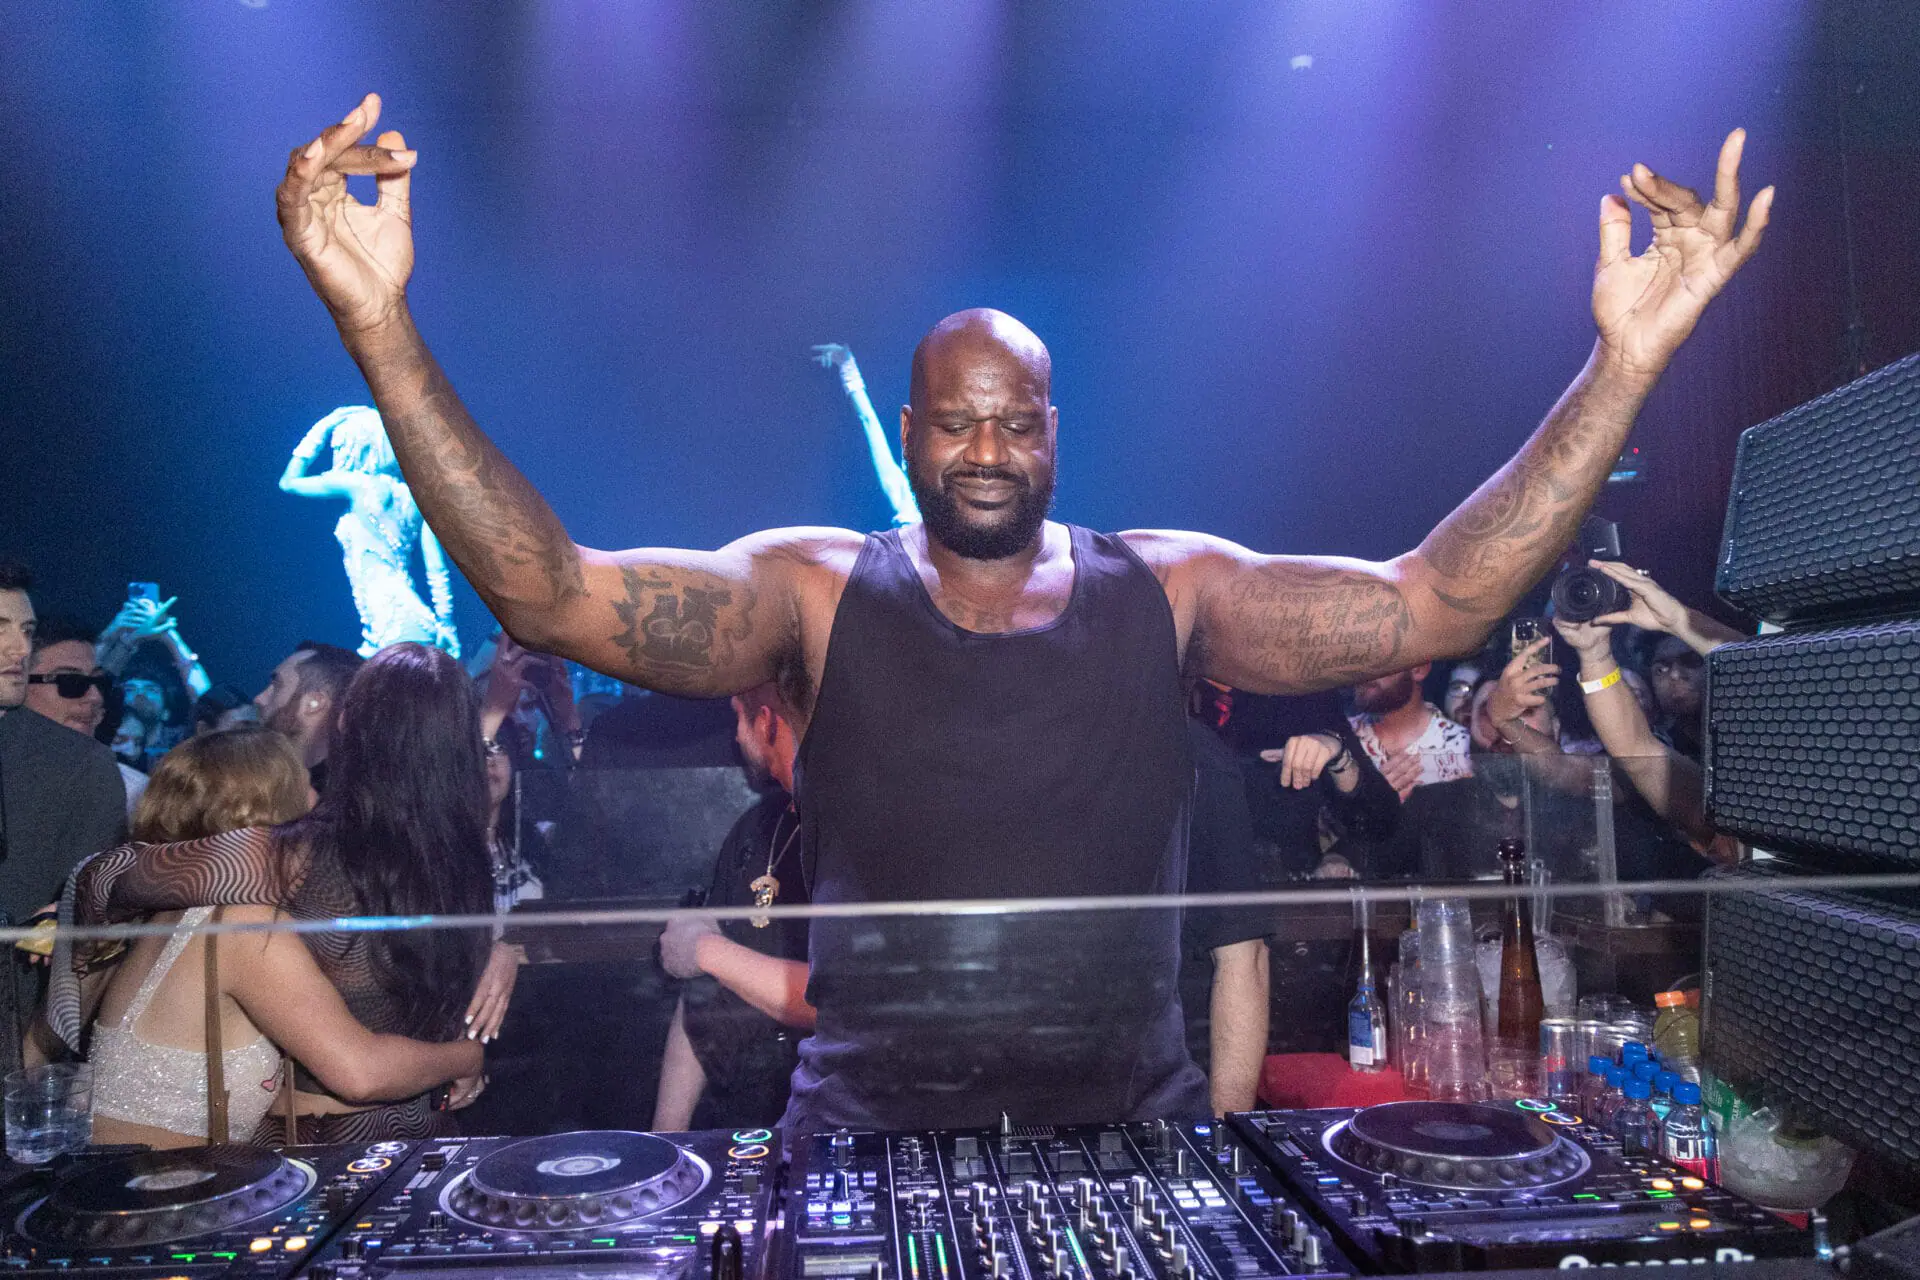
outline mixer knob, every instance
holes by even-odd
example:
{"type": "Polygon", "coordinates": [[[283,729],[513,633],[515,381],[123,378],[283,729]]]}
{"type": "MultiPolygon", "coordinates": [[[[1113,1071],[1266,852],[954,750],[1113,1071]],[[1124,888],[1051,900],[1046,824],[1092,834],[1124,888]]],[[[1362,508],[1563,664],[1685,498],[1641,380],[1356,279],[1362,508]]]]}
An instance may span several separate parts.
{"type": "Polygon", "coordinates": [[[1172,1148],[1173,1138],[1172,1129],[1164,1119],[1156,1119],[1153,1123],[1153,1136],[1155,1144],[1162,1155],[1168,1154],[1172,1148]]]}
{"type": "Polygon", "coordinates": [[[1092,1179],[1083,1177],[1075,1181],[1075,1195],[1076,1203],[1083,1209],[1091,1205],[1094,1187],[1092,1179]]]}
{"type": "Polygon", "coordinates": [[[1064,1249],[1054,1250],[1052,1257],[1051,1268],[1055,1276],[1064,1277],[1070,1275],[1072,1270],[1070,1253],[1064,1249]]]}
{"type": "Polygon", "coordinates": [[[1316,1235],[1309,1234],[1301,1250],[1302,1263],[1310,1267],[1319,1267],[1323,1262],[1323,1251],[1320,1238],[1316,1235]]]}
{"type": "Polygon", "coordinates": [[[447,1224],[445,1212],[436,1209],[429,1212],[426,1217],[425,1228],[430,1231],[443,1230],[447,1224]]]}
{"type": "Polygon", "coordinates": [[[1180,1280],[1189,1275],[1191,1271],[1187,1248],[1184,1243],[1176,1243],[1172,1246],[1170,1262],[1171,1271],[1176,1280],[1180,1280]]]}
{"type": "Polygon", "coordinates": [[[853,1156],[854,1140],[850,1132],[843,1128],[832,1135],[829,1145],[832,1162],[837,1168],[844,1169],[850,1166],[853,1156]]]}
{"type": "Polygon", "coordinates": [[[343,1259],[357,1261],[364,1257],[365,1247],[362,1238],[356,1235],[349,1235],[342,1242],[340,1252],[343,1259]]]}
{"type": "Polygon", "coordinates": [[[1128,1198],[1135,1205],[1145,1204],[1149,1194],[1147,1178],[1139,1175],[1134,1175],[1128,1179],[1128,1198]]]}
{"type": "Polygon", "coordinates": [[[997,1280],[1001,1280],[1008,1275],[1008,1256],[1003,1252],[996,1251],[992,1257],[989,1269],[991,1275],[997,1280]]]}
{"type": "Polygon", "coordinates": [[[1177,1176],[1186,1176],[1188,1172],[1188,1160],[1186,1148],[1182,1147],[1174,1150],[1174,1171],[1177,1176]]]}
{"type": "Polygon", "coordinates": [[[1246,1159],[1244,1149],[1236,1146],[1232,1149],[1230,1157],[1230,1170],[1236,1177],[1246,1173],[1246,1159]]]}
{"type": "Polygon", "coordinates": [[[833,1200],[850,1200],[853,1195],[853,1181],[852,1176],[847,1170],[834,1173],[832,1184],[833,1200]]]}
{"type": "Polygon", "coordinates": [[[1130,1280],[1131,1274],[1131,1265],[1129,1256],[1123,1253],[1116,1256],[1111,1266],[1111,1271],[1116,1280],[1130,1280]]]}

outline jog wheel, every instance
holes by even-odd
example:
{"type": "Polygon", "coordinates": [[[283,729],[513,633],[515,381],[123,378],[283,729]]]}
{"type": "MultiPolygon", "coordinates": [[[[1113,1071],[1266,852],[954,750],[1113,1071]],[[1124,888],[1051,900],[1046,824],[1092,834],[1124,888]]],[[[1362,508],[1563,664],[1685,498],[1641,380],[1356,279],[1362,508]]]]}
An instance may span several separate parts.
{"type": "Polygon", "coordinates": [[[605,1228],[667,1210],[690,1199],[704,1187],[711,1173],[706,1163],[691,1153],[655,1135],[623,1131],[588,1131],[531,1138],[499,1148],[454,1181],[443,1194],[442,1205],[448,1213],[478,1227],[560,1232],[580,1228],[605,1228]]]}
{"type": "Polygon", "coordinates": [[[1420,1185],[1466,1191],[1543,1188],[1578,1178],[1591,1166],[1585,1151],[1534,1117],[1515,1110],[1467,1103],[1403,1102],[1366,1107],[1328,1130],[1323,1139],[1330,1153],[1348,1164],[1378,1174],[1395,1176],[1420,1185]]]}
{"type": "Polygon", "coordinates": [[[43,1243],[68,1247],[135,1247],[213,1234],[279,1211],[309,1192],[316,1179],[312,1169],[270,1151],[240,1146],[219,1146],[131,1155],[92,1164],[63,1180],[22,1218],[22,1232],[43,1243]]]}

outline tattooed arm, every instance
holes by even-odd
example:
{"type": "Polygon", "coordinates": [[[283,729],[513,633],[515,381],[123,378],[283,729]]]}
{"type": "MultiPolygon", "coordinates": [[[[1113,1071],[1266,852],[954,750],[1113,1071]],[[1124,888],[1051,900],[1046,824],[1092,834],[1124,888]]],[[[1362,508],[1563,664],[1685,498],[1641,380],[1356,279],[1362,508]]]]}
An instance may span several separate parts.
{"type": "Polygon", "coordinates": [[[1189,669],[1251,691],[1294,692],[1347,683],[1471,650],[1566,548],[1609,471],[1647,394],[1710,301],[1757,248],[1771,208],[1773,188],[1759,192],[1738,235],[1738,171],[1745,135],[1736,129],[1721,148],[1711,203],[1638,164],[1620,180],[1627,200],[1611,195],[1603,199],[1592,303],[1599,338],[1587,365],[1518,454],[1441,523],[1416,550],[1385,564],[1260,556],[1228,543],[1185,535],[1157,535],[1161,576],[1184,627],[1189,669]],[[1655,238],[1638,257],[1630,253],[1631,218],[1627,199],[1649,210],[1655,238]]]}
{"type": "Polygon", "coordinates": [[[820,542],[853,537],[833,530],[761,534],[712,553],[667,550],[606,553],[579,547],[535,488],[479,430],[414,326],[404,293],[413,262],[409,178],[417,157],[397,131],[381,133],[372,147],[356,143],[378,123],[380,99],[370,94],[348,117],[293,153],[276,198],[283,236],[335,320],[343,341],[368,381],[412,496],[441,543],[512,637],[531,648],[560,655],[645,687],[691,696],[725,695],[790,673],[798,638],[796,591],[820,542]],[[375,174],[379,198],[371,207],[346,194],[345,175],[375,174]]]}

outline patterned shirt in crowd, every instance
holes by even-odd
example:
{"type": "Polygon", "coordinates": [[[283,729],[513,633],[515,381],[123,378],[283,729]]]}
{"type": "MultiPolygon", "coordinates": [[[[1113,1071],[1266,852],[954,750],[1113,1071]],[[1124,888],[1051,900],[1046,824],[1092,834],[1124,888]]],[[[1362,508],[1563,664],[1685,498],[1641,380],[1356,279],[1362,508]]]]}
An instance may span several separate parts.
{"type": "MultiPolygon", "coordinates": [[[[1471,738],[1467,728],[1450,719],[1437,707],[1430,703],[1422,703],[1428,717],[1427,726],[1408,748],[1418,756],[1422,768],[1416,787],[1466,778],[1473,775],[1471,738]]],[[[1348,717],[1356,736],[1375,766],[1384,770],[1387,760],[1374,728],[1377,717],[1363,713],[1348,717]]]]}

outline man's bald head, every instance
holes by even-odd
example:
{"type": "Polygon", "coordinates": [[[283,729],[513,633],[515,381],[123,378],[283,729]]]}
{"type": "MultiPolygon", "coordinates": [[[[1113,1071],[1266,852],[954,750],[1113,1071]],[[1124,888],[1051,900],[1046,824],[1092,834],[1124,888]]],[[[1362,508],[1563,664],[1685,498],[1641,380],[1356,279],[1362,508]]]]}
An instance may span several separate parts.
{"type": "Polygon", "coordinates": [[[1038,548],[1053,494],[1055,413],[1050,401],[1050,356],[1038,337],[1013,317],[992,309],[974,309],[947,316],[926,335],[913,353],[910,402],[901,415],[907,474],[929,538],[968,559],[1000,560],[1038,548]]]}
{"type": "Polygon", "coordinates": [[[1016,318],[992,308],[974,308],[953,313],[936,324],[915,347],[911,363],[909,403],[918,411],[925,411],[928,394],[955,383],[965,383],[969,372],[988,365],[1017,364],[1024,373],[1023,381],[1036,390],[1043,401],[1050,397],[1051,356],[1040,338],[1016,318]]]}

